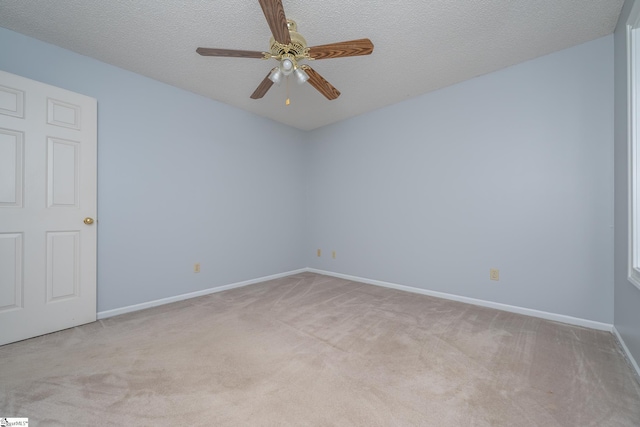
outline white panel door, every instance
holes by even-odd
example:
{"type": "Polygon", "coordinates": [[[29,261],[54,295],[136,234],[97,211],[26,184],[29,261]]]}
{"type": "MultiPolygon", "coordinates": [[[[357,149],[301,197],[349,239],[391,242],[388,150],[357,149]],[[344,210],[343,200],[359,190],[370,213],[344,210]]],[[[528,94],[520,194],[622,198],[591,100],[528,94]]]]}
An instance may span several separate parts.
{"type": "Polygon", "coordinates": [[[0,345],[95,321],[96,315],[96,224],[92,222],[96,215],[97,161],[97,103],[95,99],[4,72],[0,70],[0,345]]]}

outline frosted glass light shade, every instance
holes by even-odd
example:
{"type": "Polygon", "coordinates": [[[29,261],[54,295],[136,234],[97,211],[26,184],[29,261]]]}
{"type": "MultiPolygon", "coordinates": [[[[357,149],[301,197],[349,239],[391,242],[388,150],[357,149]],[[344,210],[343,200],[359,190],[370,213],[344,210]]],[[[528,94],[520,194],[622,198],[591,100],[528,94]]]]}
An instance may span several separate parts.
{"type": "Polygon", "coordinates": [[[294,66],[293,62],[290,59],[286,58],[281,61],[280,71],[281,70],[284,74],[285,75],[290,75],[293,70],[294,66]]]}
{"type": "Polygon", "coordinates": [[[277,67],[272,70],[272,71],[269,77],[270,80],[277,85],[280,85],[284,77],[284,75],[281,70],[277,67]]]}
{"type": "Polygon", "coordinates": [[[297,67],[294,71],[294,75],[298,84],[304,84],[309,78],[308,74],[303,70],[297,67]]]}

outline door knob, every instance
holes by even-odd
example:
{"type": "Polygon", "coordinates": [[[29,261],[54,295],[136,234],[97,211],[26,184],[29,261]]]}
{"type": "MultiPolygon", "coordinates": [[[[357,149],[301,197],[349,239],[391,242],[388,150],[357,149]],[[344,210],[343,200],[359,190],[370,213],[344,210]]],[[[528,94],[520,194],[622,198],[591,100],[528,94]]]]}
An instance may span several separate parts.
{"type": "Polygon", "coordinates": [[[90,225],[94,223],[94,219],[90,217],[86,217],[83,222],[87,225],[90,225]]]}

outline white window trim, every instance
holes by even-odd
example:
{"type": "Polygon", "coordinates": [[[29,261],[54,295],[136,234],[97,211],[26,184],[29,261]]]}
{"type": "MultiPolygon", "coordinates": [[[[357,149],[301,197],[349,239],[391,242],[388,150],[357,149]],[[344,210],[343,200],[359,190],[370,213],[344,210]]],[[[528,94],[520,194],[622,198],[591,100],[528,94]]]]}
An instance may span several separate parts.
{"type": "Polygon", "coordinates": [[[628,260],[628,280],[640,289],[640,210],[640,153],[640,121],[637,114],[640,110],[640,52],[640,1],[636,1],[627,20],[626,33],[627,40],[628,88],[628,158],[629,164],[628,189],[628,205],[629,237],[628,260]]]}

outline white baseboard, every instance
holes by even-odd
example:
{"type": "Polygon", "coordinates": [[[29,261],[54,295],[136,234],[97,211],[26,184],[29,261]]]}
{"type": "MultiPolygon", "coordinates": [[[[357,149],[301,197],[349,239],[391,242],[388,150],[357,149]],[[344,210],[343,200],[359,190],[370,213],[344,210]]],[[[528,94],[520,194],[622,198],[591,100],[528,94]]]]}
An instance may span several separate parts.
{"type": "MultiPolygon", "coordinates": [[[[627,354],[630,355],[623,342],[613,325],[569,316],[499,303],[419,288],[371,279],[327,271],[311,268],[304,268],[296,270],[272,275],[184,294],[133,305],[110,310],[102,311],[97,313],[98,320],[179,301],[263,282],[305,272],[311,272],[358,282],[420,294],[491,308],[574,325],[616,333],[627,354]]],[[[630,356],[630,360],[635,361],[630,356]]]]}
{"type": "Polygon", "coordinates": [[[595,321],[531,309],[499,303],[434,291],[403,285],[338,273],[310,268],[307,268],[306,271],[340,278],[368,284],[410,292],[481,306],[554,321],[599,330],[611,332],[614,330],[612,324],[603,323],[595,321]]]}
{"type": "Polygon", "coordinates": [[[630,351],[626,345],[622,337],[615,326],[613,328],[613,332],[621,346],[627,358],[635,370],[638,376],[639,378],[640,376],[640,368],[630,351]]]}
{"type": "Polygon", "coordinates": [[[138,304],[128,306],[115,309],[98,312],[97,317],[98,320],[145,309],[192,298],[202,296],[227,290],[255,284],[296,274],[302,273],[307,271],[307,269],[296,270],[272,275],[235,283],[193,292],[165,298],[138,304]]]}

